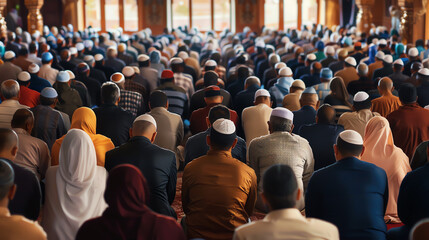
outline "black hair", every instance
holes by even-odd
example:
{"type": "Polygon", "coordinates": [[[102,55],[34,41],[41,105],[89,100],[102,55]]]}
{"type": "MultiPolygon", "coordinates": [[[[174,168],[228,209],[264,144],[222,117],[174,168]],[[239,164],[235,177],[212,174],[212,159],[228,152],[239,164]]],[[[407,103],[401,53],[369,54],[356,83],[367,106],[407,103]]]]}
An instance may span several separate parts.
{"type": "Polygon", "coordinates": [[[409,83],[405,83],[401,85],[401,86],[398,93],[399,95],[400,100],[405,104],[408,104],[416,102],[417,98],[417,91],[415,86],[409,83]]]}
{"type": "Polygon", "coordinates": [[[168,98],[166,94],[158,89],[150,94],[150,98],[149,100],[151,108],[162,107],[166,107],[168,102],[168,98]]]}
{"type": "Polygon", "coordinates": [[[47,98],[43,96],[40,96],[40,101],[41,105],[48,106],[50,106],[55,103],[56,98],[47,98]]]}
{"type": "Polygon", "coordinates": [[[290,132],[292,128],[293,123],[291,120],[274,116],[271,116],[270,118],[270,122],[271,128],[273,132],[290,132]]]}
{"type": "Polygon", "coordinates": [[[272,210],[276,210],[295,207],[296,203],[296,196],[298,185],[296,177],[294,172],[290,166],[278,164],[270,167],[265,173],[263,177],[263,192],[272,210]]]}
{"type": "Polygon", "coordinates": [[[209,121],[212,124],[217,120],[221,118],[228,119],[230,119],[230,112],[228,108],[222,105],[216,105],[211,108],[208,115],[209,121]]]}
{"type": "Polygon", "coordinates": [[[371,108],[371,99],[369,98],[364,101],[360,102],[355,102],[354,101],[353,106],[357,112],[358,111],[363,109],[367,109],[371,108]]]}
{"type": "Polygon", "coordinates": [[[358,156],[360,155],[363,149],[363,145],[352,144],[345,141],[339,136],[338,135],[336,143],[338,151],[343,155],[347,155],[358,156]]]}
{"type": "Polygon", "coordinates": [[[118,99],[119,99],[120,95],[120,90],[118,86],[115,83],[111,82],[107,82],[103,84],[101,88],[101,98],[103,103],[106,104],[115,104],[118,99]]]}

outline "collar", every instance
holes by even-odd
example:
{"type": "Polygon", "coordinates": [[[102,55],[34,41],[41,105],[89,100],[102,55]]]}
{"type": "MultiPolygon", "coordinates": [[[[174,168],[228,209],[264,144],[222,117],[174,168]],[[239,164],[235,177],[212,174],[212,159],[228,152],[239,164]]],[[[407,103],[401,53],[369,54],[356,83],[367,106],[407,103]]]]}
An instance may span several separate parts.
{"type": "Polygon", "coordinates": [[[158,107],[151,109],[152,110],[148,113],[155,112],[168,112],[166,108],[164,107],[158,107]]]}
{"type": "Polygon", "coordinates": [[[0,216],[3,217],[10,217],[11,215],[9,209],[5,207],[0,207],[0,216]]]}
{"type": "Polygon", "coordinates": [[[342,159],[336,162],[339,163],[346,163],[356,161],[362,161],[355,157],[347,157],[342,159]]]}
{"type": "Polygon", "coordinates": [[[21,128],[13,128],[14,131],[18,134],[26,135],[30,135],[27,131],[21,128]]]}
{"type": "Polygon", "coordinates": [[[8,99],[6,100],[4,100],[0,103],[4,106],[11,106],[20,105],[19,101],[18,100],[8,99]]]}
{"type": "Polygon", "coordinates": [[[305,220],[305,217],[301,214],[299,210],[295,208],[288,208],[284,209],[276,210],[270,212],[265,216],[264,220],[271,221],[275,221],[279,219],[292,219],[305,220]]]}
{"type": "Polygon", "coordinates": [[[130,142],[135,142],[139,141],[149,143],[147,144],[152,144],[150,140],[147,138],[143,136],[136,136],[132,137],[129,141],[130,142]]]}
{"type": "Polygon", "coordinates": [[[419,104],[416,102],[408,104],[403,104],[402,108],[403,107],[416,108],[421,108],[419,104]]]}
{"type": "Polygon", "coordinates": [[[232,156],[231,151],[229,151],[215,150],[209,149],[207,153],[207,155],[214,156],[219,155],[217,156],[222,156],[232,158],[232,156]]]}

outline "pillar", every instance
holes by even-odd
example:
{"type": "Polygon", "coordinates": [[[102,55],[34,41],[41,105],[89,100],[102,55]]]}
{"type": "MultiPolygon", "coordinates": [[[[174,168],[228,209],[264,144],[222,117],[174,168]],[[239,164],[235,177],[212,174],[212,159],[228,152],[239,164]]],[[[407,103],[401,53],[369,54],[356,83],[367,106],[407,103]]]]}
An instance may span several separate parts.
{"type": "Polygon", "coordinates": [[[64,3],[63,7],[63,22],[62,22],[64,26],[67,26],[67,24],[71,24],[77,29],[79,25],[78,18],[78,0],[67,0],[62,2],[64,3]]]}
{"type": "Polygon", "coordinates": [[[7,34],[7,28],[5,19],[3,15],[5,8],[7,4],[7,0],[0,0],[0,38],[6,38],[7,34]]]}
{"type": "Polygon", "coordinates": [[[372,11],[375,0],[356,0],[356,5],[359,7],[359,11],[357,15],[357,27],[358,31],[368,33],[370,29],[373,22],[373,18],[372,11]]]}
{"type": "Polygon", "coordinates": [[[32,34],[37,30],[41,32],[42,34],[43,30],[43,18],[40,12],[41,7],[43,6],[44,0],[25,0],[25,5],[27,8],[29,12],[27,19],[28,21],[28,30],[30,34],[32,34]]]}
{"type": "Polygon", "coordinates": [[[424,29],[424,24],[422,24],[422,17],[426,12],[427,0],[398,0],[398,4],[401,8],[402,12],[401,21],[401,27],[400,25],[402,39],[405,44],[409,43],[413,43],[417,38],[422,38],[424,35],[421,30],[424,29]]]}
{"type": "Polygon", "coordinates": [[[338,1],[334,0],[326,0],[325,3],[325,12],[326,10],[325,17],[325,21],[326,21],[325,25],[329,27],[335,26],[336,25],[340,25],[340,11],[337,9],[340,9],[340,6],[338,1]]]}

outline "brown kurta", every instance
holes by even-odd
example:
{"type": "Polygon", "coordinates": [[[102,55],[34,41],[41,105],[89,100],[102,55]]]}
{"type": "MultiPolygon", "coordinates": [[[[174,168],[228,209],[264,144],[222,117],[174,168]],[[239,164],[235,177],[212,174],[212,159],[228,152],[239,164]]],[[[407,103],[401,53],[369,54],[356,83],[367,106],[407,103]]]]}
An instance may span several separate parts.
{"type": "Polygon", "coordinates": [[[429,140],[429,110],[425,109],[421,107],[416,103],[408,104],[402,106],[397,110],[393,112],[386,117],[389,122],[393,135],[395,145],[401,148],[408,157],[410,159],[411,159],[417,146],[424,141],[429,140]]]}
{"type": "Polygon", "coordinates": [[[251,215],[255,205],[257,194],[257,180],[254,170],[238,160],[233,158],[230,152],[209,150],[208,154],[190,162],[186,167],[183,174],[182,197],[182,204],[185,215],[186,213],[187,237],[190,239],[195,238],[212,239],[232,239],[235,228],[248,222],[248,219],[251,215]]]}
{"type": "Polygon", "coordinates": [[[395,96],[391,94],[387,95],[385,95],[380,97],[373,100],[372,99],[372,104],[371,111],[379,113],[381,116],[385,117],[391,113],[392,112],[396,110],[402,105],[398,97],[395,96]]]}

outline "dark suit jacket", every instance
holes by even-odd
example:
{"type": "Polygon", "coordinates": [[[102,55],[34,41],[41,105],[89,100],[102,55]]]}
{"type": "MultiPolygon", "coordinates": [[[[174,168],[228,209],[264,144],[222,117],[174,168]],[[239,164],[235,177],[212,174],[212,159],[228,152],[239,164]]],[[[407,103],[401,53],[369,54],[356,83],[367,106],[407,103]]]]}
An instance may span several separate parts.
{"type": "Polygon", "coordinates": [[[102,84],[107,81],[107,80],[106,76],[104,72],[98,69],[91,67],[90,68],[90,77],[97,80],[100,84],[102,84]]]}
{"type": "Polygon", "coordinates": [[[418,87],[417,88],[417,93],[418,97],[417,101],[421,107],[425,107],[425,106],[429,105],[429,82],[422,82],[420,86],[418,87]]]}
{"type": "Polygon", "coordinates": [[[126,143],[106,153],[105,168],[109,171],[116,166],[124,163],[132,164],[139,168],[147,180],[150,190],[150,201],[148,205],[151,209],[158,213],[176,218],[176,213],[170,205],[172,204],[175,197],[176,191],[177,174],[175,154],[169,150],[161,148],[151,143],[147,137],[137,136],[132,138],[126,143]]]}
{"type": "MultiPolygon", "coordinates": [[[[383,77],[389,76],[389,75],[393,74],[393,70],[391,64],[384,66],[381,68],[374,71],[372,80],[375,81],[378,77],[382,78],[383,77]]],[[[377,82],[376,84],[378,84],[377,82]]]]}
{"type": "Polygon", "coordinates": [[[386,225],[384,221],[384,217],[388,199],[388,194],[387,177],[385,171],[373,164],[362,161],[356,158],[351,157],[342,159],[331,165],[315,172],[311,178],[307,188],[307,192],[305,197],[306,217],[318,218],[332,223],[338,227],[341,239],[354,240],[373,240],[386,239],[386,225]]]}
{"type": "Polygon", "coordinates": [[[312,124],[315,123],[316,111],[313,107],[309,106],[303,106],[300,110],[296,111],[293,112],[294,116],[293,121],[294,126],[293,131],[293,133],[298,134],[301,126],[308,124],[312,124]]]}

